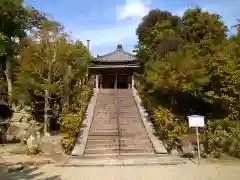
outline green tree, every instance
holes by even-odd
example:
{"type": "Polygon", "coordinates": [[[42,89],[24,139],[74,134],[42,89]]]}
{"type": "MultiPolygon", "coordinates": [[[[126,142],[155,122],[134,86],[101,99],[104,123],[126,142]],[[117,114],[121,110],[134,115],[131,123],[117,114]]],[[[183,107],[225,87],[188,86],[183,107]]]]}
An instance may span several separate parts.
{"type": "Polygon", "coordinates": [[[240,19],[237,19],[238,23],[235,25],[231,27],[233,27],[237,29],[237,33],[240,34],[240,19]]]}
{"type": "Polygon", "coordinates": [[[212,41],[211,43],[217,44],[222,42],[222,41],[226,39],[227,26],[221,21],[221,16],[217,14],[211,14],[202,10],[200,7],[199,7],[192,9],[188,9],[184,14],[182,18],[182,22],[184,27],[183,30],[183,37],[189,42],[194,42],[198,43],[203,40],[207,40],[211,39],[212,41]]]}
{"type": "Polygon", "coordinates": [[[20,100],[23,99],[27,105],[31,102],[33,98],[39,97],[39,101],[31,105],[35,114],[36,108],[36,103],[41,104],[44,100],[44,105],[40,106],[44,109],[44,116],[43,116],[45,128],[45,133],[49,132],[50,122],[53,113],[58,114],[55,116],[59,116],[63,109],[67,110],[68,106],[72,103],[71,100],[74,93],[74,89],[80,84],[80,88],[84,84],[84,80],[90,60],[90,56],[86,48],[82,45],[76,44],[70,41],[69,37],[64,32],[60,25],[55,22],[45,21],[41,27],[40,30],[35,32],[33,37],[26,39],[25,38],[26,44],[22,43],[24,47],[20,56],[19,65],[20,63],[20,72],[17,73],[16,90],[16,99],[20,100]],[[58,106],[58,109],[54,109],[54,105],[58,106]]]}
{"type": "Polygon", "coordinates": [[[180,44],[182,44],[181,33],[181,19],[178,17],[173,15],[169,12],[156,9],[151,11],[144,17],[142,22],[139,25],[137,29],[138,43],[136,47],[137,56],[140,60],[140,62],[142,73],[137,76],[143,90],[146,91],[146,94],[154,92],[154,85],[149,78],[151,72],[155,71],[156,66],[153,66],[159,61],[161,61],[164,56],[168,53],[177,50],[180,44]]]}
{"type": "Polygon", "coordinates": [[[19,51],[20,51],[19,42],[23,37],[26,37],[26,33],[31,30],[31,29],[40,25],[42,20],[45,19],[44,15],[40,13],[36,9],[29,7],[23,7],[23,0],[2,0],[0,3],[0,53],[1,59],[0,63],[1,71],[4,71],[8,87],[8,93],[10,98],[11,96],[13,87],[12,86],[12,68],[14,64],[15,59],[19,51]]]}
{"type": "MultiPolygon", "coordinates": [[[[51,93],[58,93],[58,84],[60,84],[60,78],[59,74],[56,70],[57,58],[57,54],[59,51],[58,39],[62,30],[58,23],[55,22],[45,21],[41,27],[39,31],[36,31],[30,42],[28,46],[23,49],[21,54],[19,64],[20,62],[20,74],[18,74],[18,87],[23,88],[29,88],[27,92],[32,93],[41,97],[44,97],[44,123],[45,127],[44,128],[46,134],[49,130],[50,122],[49,113],[50,109],[50,105],[51,93]]],[[[31,94],[27,94],[28,97],[31,94]]]]}
{"type": "MultiPolygon", "coordinates": [[[[205,109],[212,111],[212,108],[203,108],[213,106],[226,116],[230,113],[233,104],[237,105],[235,100],[238,98],[237,89],[238,60],[235,52],[236,46],[227,40],[226,36],[227,28],[220,19],[220,15],[207,13],[198,8],[187,10],[181,20],[174,24],[175,19],[180,19],[174,17],[172,22],[170,13],[164,12],[163,20],[155,24],[157,18],[150,13],[145,17],[137,30],[139,41],[137,48],[138,58],[144,58],[142,69],[142,73],[140,77],[140,88],[144,95],[152,100],[145,100],[156,104],[151,107],[157,107],[162,103],[179,110],[184,106],[186,110],[184,113],[189,113],[188,110],[196,112],[205,109]],[[148,23],[144,22],[149,19],[154,19],[148,23]],[[220,68],[223,74],[220,76],[220,68]],[[195,108],[193,104],[198,104],[195,108]],[[152,99],[159,99],[154,101],[152,99]]],[[[220,114],[215,111],[215,115],[220,114]]]]}
{"type": "Polygon", "coordinates": [[[229,38],[226,37],[227,29],[225,24],[221,21],[221,17],[217,14],[211,14],[198,7],[186,11],[177,26],[173,26],[171,13],[164,12],[163,20],[157,22],[159,12],[154,11],[154,16],[150,13],[144,17],[137,30],[138,42],[136,49],[138,57],[143,59],[141,62],[142,73],[138,76],[138,89],[142,98],[144,105],[149,112],[158,131],[162,131],[161,123],[167,121],[166,117],[171,117],[174,122],[178,122],[174,127],[167,130],[169,135],[179,139],[183,131],[176,131],[181,129],[178,119],[184,122],[186,115],[195,113],[205,115],[207,120],[211,120],[206,131],[206,139],[207,149],[219,156],[222,147],[221,143],[227,138],[228,142],[234,142],[235,154],[239,154],[237,149],[240,146],[235,143],[240,140],[236,135],[239,131],[231,120],[239,121],[240,103],[239,105],[240,93],[239,85],[240,77],[239,65],[240,57],[240,38],[239,34],[234,35],[229,38]],[[220,118],[223,121],[215,121],[220,118]]]}

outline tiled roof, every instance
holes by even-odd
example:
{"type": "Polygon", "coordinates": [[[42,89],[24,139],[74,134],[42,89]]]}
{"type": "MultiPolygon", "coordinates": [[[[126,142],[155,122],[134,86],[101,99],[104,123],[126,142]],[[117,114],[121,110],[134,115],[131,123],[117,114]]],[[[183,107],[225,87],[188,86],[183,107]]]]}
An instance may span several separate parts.
{"type": "Polygon", "coordinates": [[[101,56],[96,57],[93,61],[98,62],[123,62],[136,61],[137,59],[138,58],[134,55],[124,51],[121,46],[122,45],[118,45],[118,46],[117,50],[108,54],[101,56]]]}

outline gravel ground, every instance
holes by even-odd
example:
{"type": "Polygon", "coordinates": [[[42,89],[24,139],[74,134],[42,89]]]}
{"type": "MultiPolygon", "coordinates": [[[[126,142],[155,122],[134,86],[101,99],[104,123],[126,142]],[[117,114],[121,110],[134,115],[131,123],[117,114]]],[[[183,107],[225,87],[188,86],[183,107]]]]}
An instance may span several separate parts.
{"type": "Polygon", "coordinates": [[[240,172],[240,163],[229,163],[220,165],[215,163],[205,163],[199,166],[193,163],[189,162],[186,164],[171,166],[131,166],[121,167],[117,166],[109,167],[56,167],[53,165],[47,165],[37,168],[27,169],[21,172],[13,173],[8,177],[0,176],[0,179],[19,180],[29,180],[27,179],[36,180],[100,180],[239,180],[240,172]]]}

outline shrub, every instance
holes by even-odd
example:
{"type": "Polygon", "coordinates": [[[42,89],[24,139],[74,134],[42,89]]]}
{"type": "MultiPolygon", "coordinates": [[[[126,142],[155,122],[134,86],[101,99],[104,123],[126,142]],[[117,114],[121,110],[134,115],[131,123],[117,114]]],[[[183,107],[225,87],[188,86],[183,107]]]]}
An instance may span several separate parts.
{"type": "Polygon", "coordinates": [[[71,106],[69,106],[67,112],[60,117],[59,120],[61,131],[64,135],[62,141],[62,146],[65,152],[65,153],[70,154],[74,147],[76,142],[77,138],[79,132],[82,127],[84,118],[85,118],[85,113],[88,106],[89,101],[92,95],[92,89],[90,85],[88,86],[83,88],[79,90],[75,97],[73,97],[71,106]]]}
{"type": "Polygon", "coordinates": [[[188,128],[187,124],[183,122],[179,121],[181,120],[175,116],[169,109],[159,107],[154,113],[154,119],[155,127],[157,131],[157,133],[161,140],[165,141],[166,142],[168,147],[170,146],[171,148],[180,146],[180,142],[183,137],[183,135],[187,132],[188,128]]]}
{"type": "Polygon", "coordinates": [[[208,122],[207,124],[202,141],[204,145],[204,149],[206,154],[211,154],[215,157],[219,158],[223,152],[235,157],[240,157],[240,132],[239,128],[236,127],[236,124],[233,124],[232,121],[228,120],[216,120],[218,121],[208,122]]]}

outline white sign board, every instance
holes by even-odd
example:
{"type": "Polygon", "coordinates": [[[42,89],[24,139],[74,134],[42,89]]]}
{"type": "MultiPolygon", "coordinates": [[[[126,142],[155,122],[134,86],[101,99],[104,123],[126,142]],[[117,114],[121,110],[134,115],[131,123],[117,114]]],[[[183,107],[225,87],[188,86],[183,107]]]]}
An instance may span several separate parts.
{"type": "Polygon", "coordinates": [[[190,115],[192,116],[188,116],[188,119],[189,127],[204,127],[205,126],[204,117],[205,116],[194,115],[190,115]]]}

